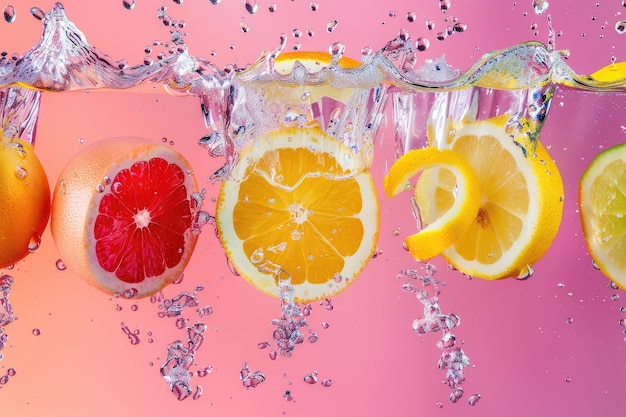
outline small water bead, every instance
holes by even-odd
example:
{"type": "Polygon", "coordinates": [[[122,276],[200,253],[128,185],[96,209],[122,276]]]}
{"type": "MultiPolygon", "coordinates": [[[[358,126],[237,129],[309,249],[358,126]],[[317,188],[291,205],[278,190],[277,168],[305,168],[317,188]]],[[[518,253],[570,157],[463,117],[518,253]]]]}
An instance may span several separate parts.
{"type": "Polygon", "coordinates": [[[60,271],[63,271],[67,269],[67,267],[61,259],[58,259],[55,263],[56,268],[60,271]]]}
{"type": "Polygon", "coordinates": [[[13,23],[15,21],[16,17],[16,12],[13,6],[11,5],[6,5],[3,11],[5,21],[9,23],[13,23]]]}
{"type": "Polygon", "coordinates": [[[313,373],[309,373],[305,374],[303,379],[305,383],[310,384],[312,385],[317,383],[317,373],[315,370],[313,373]]]}
{"type": "Polygon", "coordinates": [[[245,22],[241,21],[243,22],[240,22],[240,28],[243,33],[247,33],[249,30],[249,25],[245,22]]]}
{"type": "Polygon", "coordinates": [[[28,171],[24,168],[20,166],[17,166],[15,172],[16,177],[22,180],[25,180],[28,176],[28,171]]]}
{"type": "Polygon", "coordinates": [[[440,10],[445,13],[445,12],[449,10],[451,5],[451,0],[440,0],[439,3],[440,10]]]}
{"type": "Polygon", "coordinates": [[[570,378],[572,377],[565,377],[564,380],[566,383],[570,383],[572,379],[570,378]]]}
{"type": "Polygon", "coordinates": [[[328,33],[332,33],[337,27],[339,23],[337,20],[332,20],[326,24],[326,30],[328,33]]]}
{"type": "Polygon", "coordinates": [[[137,304],[133,304],[132,306],[131,304],[131,311],[133,311],[133,312],[138,310],[138,306],[137,304]]]}
{"type": "Polygon", "coordinates": [[[293,29],[292,34],[293,37],[296,38],[300,38],[302,35],[302,31],[299,29],[293,29]]]}
{"type": "Polygon", "coordinates": [[[615,29],[617,33],[621,35],[625,33],[626,33],[626,20],[619,20],[615,25],[615,29]]]}
{"type": "Polygon", "coordinates": [[[257,0],[245,0],[245,7],[248,13],[251,14],[255,14],[258,9],[258,3],[255,1],[257,0]]]}
{"type": "Polygon", "coordinates": [[[126,8],[128,10],[132,10],[135,6],[135,0],[122,0],[122,3],[125,9],[126,8]]]}
{"type": "Polygon", "coordinates": [[[481,395],[479,394],[474,394],[470,396],[468,400],[468,404],[471,406],[475,406],[481,398],[481,395]]]}
{"type": "Polygon", "coordinates": [[[286,390],[283,394],[284,399],[287,401],[293,401],[294,398],[292,392],[290,390],[286,390]]]}
{"type": "Polygon", "coordinates": [[[436,39],[440,41],[444,41],[447,37],[448,36],[447,32],[438,32],[436,36],[436,39]]]}
{"type": "Polygon", "coordinates": [[[312,2],[311,1],[310,6],[311,11],[317,11],[319,7],[319,4],[316,2],[312,2]]]}
{"type": "Polygon", "coordinates": [[[540,15],[544,13],[548,8],[549,7],[549,3],[545,0],[533,0],[532,4],[535,14],[540,15]]]}
{"type": "Polygon", "coordinates": [[[274,13],[277,9],[277,4],[273,3],[271,3],[270,5],[269,3],[268,10],[272,13],[274,13]]]}
{"type": "Polygon", "coordinates": [[[425,24],[427,29],[430,30],[434,30],[435,26],[436,26],[434,21],[432,20],[426,20],[425,24]]]}
{"type": "Polygon", "coordinates": [[[392,231],[393,236],[399,236],[400,234],[400,228],[394,228],[392,231]]]}
{"type": "Polygon", "coordinates": [[[620,298],[619,295],[620,294],[612,294],[610,298],[611,298],[612,301],[616,301],[620,298]]]}
{"type": "Polygon", "coordinates": [[[429,48],[430,44],[430,41],[426,38],[421,37],[416,40],[416,46],[417,50],[421,52],[425,51],[429,48]]]}
{"type": "Polygon", "coordinates": [[[417,18],[417,16],[415,12],[408,12],[406,15],[406,20],[411,23],[413,23],[417,18]]]}
{"type": "Polygon", "coordinates": [[[314,30],[315,29],[309,28],[307,30],[307,34],[309,37],[313,37],[315,33],[314,30]]]}
{"type": "Polygon", "coordinates": [[[41,21],[45,19],[45,13],[41,8],[37,7],[32,7],[30,10],[31,15],[36,19],[41,21]]]}
{"type": "Polygon", "coordinates": [[[28,249],[31,253],[35,251],[40,247],[41,241],[41,237],[37,234],[35,233],[30,239],[28,245],[28,249]]]}
{"type": "Polygon", "coordinates": [[[574,319],[570,317],[567,317],[569,318],[565,318],[567,319],[565,320],[567,324],[569,324],[573,323],[574,319]]]}
{"type": "Polygon", "coordinates": [[[41,335],[41,330],[37,328],[36,328],[32,330],[32,334],[35,336],[37,336],[41,335]]]}
{"type": "Polygon", "coordinates": [[[325,387],[331,387],[333,382],[332,381],[331,379],[324,379],[321,383],[322,386],[325,387]]]}
{"type": "Polygon", "coordinates": [[[467,30],[467,25],[463,23],[455,23],[453,26],[454,31],[457,32],[461,33],[467,30]]]}

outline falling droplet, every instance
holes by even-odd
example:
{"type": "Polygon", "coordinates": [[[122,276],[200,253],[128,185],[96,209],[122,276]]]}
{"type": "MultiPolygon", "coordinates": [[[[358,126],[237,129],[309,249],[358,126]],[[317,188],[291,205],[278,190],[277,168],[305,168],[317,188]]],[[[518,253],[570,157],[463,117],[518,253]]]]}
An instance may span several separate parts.
{"type": "Polygon", "coordinates": [[[241,21],[243,22],[240,22],[240,26],[241,30],[243,33],[247,33],[249,30],[249,25],[245,22],[241,21]]]}
{"type": "Polygon", "coordinates": [[[310,5],[310,9],[313,11],[317,11],[319,7],[319,4],[316,2],[311,2],[310,5]]]}
{"type": "Polygon", "coordinates": [[[55,264],[56,268],[60,271],[63,271],[67,269],[67,267],[61,259],[58,259],[55,264]]]}
{"type": "Polygon", "coordinates": [[[42,21],[43,20],[45,19],[45,14],[41,8],[37,7],[32,7],[30,10],[31,15],[38,20],[42,21]]]}
{"type": "Polygon", "coordinates": [[[258,9],[258,2],[257,4],[256,0],[245,0],[245,7],[249,14],[255,14],[258,9]]]}
{"type": "Polygon", "coordinates": [[[411,23],[412,23],[416,20],[417,16],[415,12],[408,12],[406,15],[406,20],[411,23]]]}
{"type": "Polygon", "coordinates": [[[36,232],[30,239],[29,243],[28,244],[28,249],[31,253],[38,249],[40,246],[41,242],[41,238],[36,232]]]}
{"type": "Polygon", "coordinates": [[[316,384],[317,382],[317,376],[315,375],[315,371],[314,373],[308,373],[304,375],[304,382],[308,384],[316,384]]]}
{"type": "Polygon", "coordinates": [[[418,51],[425,51],[429,48],[430,44],[429,40],[427,38],[423,38],[421,37],[416,40],[416,47],[418,51]]]}
{"type": "Polygon", "coordinates": [[[333,21],[328,22],[326,26],[326,30],[328,33],[332,33],[336,28],[338,26],[338,22],[337,20],[333,20],[333,21]]]}
{"type": "Polygon", "coordinates": [[[468,400],[468,404],[472,406],[475,406],[481,398],[481,395],[479,394],[474,394],[470,396],[468,400]]]}
{"type": "Polygon", "coordinates": [[[548,8],[549,7],[549,3],[545,0],[533,0],[532,4],[535,14],[540,15],[544,13],[548,8]]]}
{"type": "Polygon", "coordinates": [[[332,380],[330,379],[324,379],[321,383],[322,386],[325,387],[331,387],[332,385],[332,380]]]}
{"type": "Polygon", "coordinates": [[[273,13],[274,12],[277,10],[277,5],[275,3],[271,3],[268,7],[269,11],[273,13]]]}
{"type": "Polygon", "coordinates": [[[135,6],[135,0],[122,0],[122,3],[125,9],[126,8],[128,10],[132,10],[135,6]]]}
{"type": "Polygon", "coordinates": [[[626,33],[626,20],[619,20],[615,25],[615,30],[616,30],[618,34],[622,35],[622,34],[626,33]]]}
{"type": "Polygon", "coordinates": [[[3,14],[4,12],[4,17],[5,21],[9,23],[13,23],[15,21],[16,17],[16,13],[14,7],[11,5],[7,5],[4,9],[3,14]]]}
{"type": "Polygon", "coordinates": [[[440,0],[439,5],[441,11],[445,13],[445,12],[449,10],[451,5],[451,1],[449,0],[440,0]]]}

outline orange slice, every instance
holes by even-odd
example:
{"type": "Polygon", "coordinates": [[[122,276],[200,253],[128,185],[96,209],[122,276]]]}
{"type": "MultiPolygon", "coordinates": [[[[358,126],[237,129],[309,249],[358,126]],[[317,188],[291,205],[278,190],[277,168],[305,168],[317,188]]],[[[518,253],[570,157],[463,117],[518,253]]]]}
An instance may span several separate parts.
{"type": "Polygon", "coordinates": [[[333,296],[346,288],[358,275],[372,256],[375,249],[378,231],[379,211],[377,196],[371,174],[363,169],[359,158],[349,149],[332,137],[315,128],[291,128],[273,132],[259,139],[242,151],[239,163],[235,166],[230,179],[223,182],[217,201],[216,218],[220,239],[230,260],[240,274],[258,289],[274,296],[279,296],[278,280],[288,277],[295,290],[295,301],[308,302],[333,296]]]}

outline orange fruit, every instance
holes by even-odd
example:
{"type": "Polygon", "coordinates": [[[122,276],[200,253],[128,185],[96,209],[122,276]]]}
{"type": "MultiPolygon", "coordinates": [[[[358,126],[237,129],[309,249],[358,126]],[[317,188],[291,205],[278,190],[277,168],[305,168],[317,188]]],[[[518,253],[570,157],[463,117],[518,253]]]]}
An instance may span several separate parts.
{"type": "Polygon", "coordinates": [[[57,181],[52,202],[51,231],[61,257],[66,266],[89,283],[109,293],[131,297],[146,297],[158,291],[179,277],[189,260],[198,238],[193,228],[195,212],[198,208],[191,194],[197,193],[197,184],[191,167],[181,154],[166,145],[139,138],[116,138],[97,142],[79,152],[70,160],[57,181]]]}
{"type": "Polygon", "coordinates": [[[1,130],[2,142],[0,149],[0,267],[6,267],[12,265],[26,256],[38,245],[41,236],[47,224],[50,212],[50,190],[46,174],[31,145],[22,140],[5,138],[1,130]]]}
{"type": "MultiPolygon", "coordinates": [[[[459,122],[449,127],[450,136],[438,144],[440,148],[452,150],[461,155],[475,171],[480,187],[478,212],[465,212],[472,220],[470,227],[458,236],[455,242],[442,252],[442,256],[457,269],[469,275],[490,280],[509,277],[528,277],[532,272],[532,264],[540,259],[550,247],[558,231],[562,217],[564,189],[560,173],[557,166],[541,143],[537,142],[535,150],[525,155],[517,144],[522,139],[513,137],[505,130],[509,116],[505,115],[484,120],[459,122]]],[[[448,211],[453,202],[457,182],[447,167],[437,167],[426,171],[418,180],[415,191],[416,200],[426,223],[431,223],[448,211]]]]}
{"type": "Polygon", "coordinates": [[[379,209],[377,195],[371,174],[363,168],[359,157],[339,141],[316,128],[291,128],[276,131],[259,138],[241,152],[239,163],[234,167],[230,177],[222,183],[217,202],[216,219],[220,239],[230,260],[240,274],[261,291],[279,297],[279,281],[288,278],[295,291],[294,298],[295,302],[308,302],[333,296],[346,288],[358,275],[372,256],[376,246],[379,218],[379,209]]]}
{"type": "Polygon", "coordinates": [[[626,144],[623,143],[606,149],[596,156],[581,177],[579,191],[579,200],[580,214],[584,236],[590,255],[601,271],[621,288],[626,290],[626,260],[624,253],[626,242],[626,144]]]}

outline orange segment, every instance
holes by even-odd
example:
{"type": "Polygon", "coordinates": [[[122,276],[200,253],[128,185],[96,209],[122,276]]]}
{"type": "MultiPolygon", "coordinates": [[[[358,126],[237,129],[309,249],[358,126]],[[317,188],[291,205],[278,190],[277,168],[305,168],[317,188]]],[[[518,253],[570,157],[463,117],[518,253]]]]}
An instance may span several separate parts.
{"type": "Polygon", "coordinates": [[[216,216],[220,238],[231,261],[242,276],[259,289],[271,295],[278,296],[277,275],[288,274],[295,289],[295,301],[304,302],[330,297],[341,291],[354,280],[373,254],[378,231],[378,201],[371,174],[362,170],[358,158],[347,148],[318,129],[293,128],[274,132],[262,138],[242,152],[240,162],[234,169],[230,179],[223,183],[218,198],[216,216]]]}

